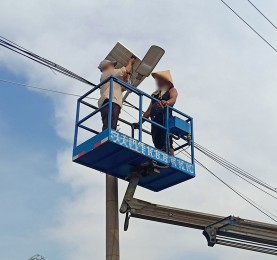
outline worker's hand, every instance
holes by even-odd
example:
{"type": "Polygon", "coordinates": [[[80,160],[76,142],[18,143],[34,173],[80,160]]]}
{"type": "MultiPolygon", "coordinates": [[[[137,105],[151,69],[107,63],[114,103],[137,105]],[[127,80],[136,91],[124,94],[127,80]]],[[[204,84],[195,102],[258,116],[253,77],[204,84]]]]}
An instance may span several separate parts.
{"type": "Polygon", "coordinates": [[[134,64],[136,61],[136,57],[134,56],[132,56],[125,68],[126,68],[126,73],[129,74],[132,72],[132,68],[134,64]]]}
{"type": "Polygon", "coordinates": [[[132,56],[130,60],[131,64],[133,65],[136,61],[136,57],[134,56],[132,56]]]}
{"type": "Polygon", "coordinates": [[[139,127],[139,123],[137,122],[138,123],[133,123],[133,125],[134,129],[138,129],[139,127]]]}
{"type": "Polygon", "coordinates": [[[167,104],[168,106],[168,102],[164,100],[161,100],[159,103],[160,107],[164,108],[167,104]]]}

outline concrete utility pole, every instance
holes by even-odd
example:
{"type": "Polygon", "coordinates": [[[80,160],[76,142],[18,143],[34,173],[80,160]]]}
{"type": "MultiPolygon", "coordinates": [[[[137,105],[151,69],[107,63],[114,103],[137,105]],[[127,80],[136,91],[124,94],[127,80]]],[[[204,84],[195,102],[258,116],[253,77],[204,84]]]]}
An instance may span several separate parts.
{"type": "Polygon", "coordinates": [[[119,251],[119,219],[118,204],[118,179],[114,177],[107,174],[106,177],[106,260],[120,260],[119,251]]]}

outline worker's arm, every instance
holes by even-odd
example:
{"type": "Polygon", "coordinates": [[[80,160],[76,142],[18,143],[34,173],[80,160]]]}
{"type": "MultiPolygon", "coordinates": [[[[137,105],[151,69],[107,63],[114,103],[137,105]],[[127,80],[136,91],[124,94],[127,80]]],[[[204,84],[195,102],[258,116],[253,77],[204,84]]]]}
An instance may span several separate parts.
{"type": "Polygon", "coordinates": [[[127,83],[129,82],[129,75],[126,73],[123,77],[123,81],[127,83]]]}
{"type": "MultiPolygon", "coordinates": [[[[126,67],[125,68],[125,74],[123,76],[123,81],[127,82],[128,84],[129,82],[129,74],[131,73],[134,62],[135,64],[136,58],[137,57],[132,57],[129,61],[126,67]]],[[[126,91],[126,87],[125,89],[122,85],[121,89],[122,87],[122,92],[126,91]]]]}
{"type": "Polygon", "coordinates": [[[132,57],[129,61],[125,68],[126,68],[126,73],[129,74],[131,73],[134,62],[135,64],[136,58],[134,57],[132,57]]]}
{"type": "Polygon", "coordinates": [[[124,67],[118,69],[114,69],[112,75],[112,76],[123,79],[126,83],[128,79],[128,74],[130,74],[132,70],[133,64],[135,63],[136,59],[136,57],[133,57],[129,60],[128,64],[124,67]]]}
{"type": "MultiPolygon", "coordinates": [[[[129,74],[125,73],[122,79],[123,79],[124,82],[129,83],[129,74]]],[[[122,92],[126,91],[126,88],[122,86],[121,87],[122,92]]]]}
{"type": "MultiPolygon", "coordinates": [[[[129,75],[132,69],[132,67],[136,60],[136,57],[132,57],[129,61],[126,67],[123,67],[118,69],[114,69],[112,73],[112,76],[122,79],[123,81],[128,83],[129,79],[129,75]]],[[[122,86],[121,85],[121,90],[122,92],[126,91],[126,88],[122,86]]]]}
{"type": "Polygon", "coordinates": [[[160,103],[161,106],[163,107],[167,105],[171,106],[175,106],[174,105],[176,102],[178,96],[178,92],[177,92],[176,88],[171,88],[169,91],[170,95],[170,99],[168,101],[162,100],[160,103]]]}

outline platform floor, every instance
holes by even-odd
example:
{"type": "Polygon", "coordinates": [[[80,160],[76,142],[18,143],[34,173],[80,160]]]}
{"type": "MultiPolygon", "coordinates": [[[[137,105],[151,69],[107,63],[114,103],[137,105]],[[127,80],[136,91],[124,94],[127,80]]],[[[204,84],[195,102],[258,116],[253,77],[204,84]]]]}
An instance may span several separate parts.
{"type": "Polygon", "coordinates": [[[147,163],[151,164],[153,160],[164,166],[169,166],[164,169],[160,169],[160,173],[156,173],[152,175],[144,177],[140,180],[139,185],[150,190],[157,192],[195,177],[194,167],[192,164],[174,156],[170,156],[148,145],[131,138],[119,132],[113,131],[109,134],[107,129],[73,149],[73,161],[91,168],[119,178],[125,180],[135,168],[143,164],[147,163]]]}

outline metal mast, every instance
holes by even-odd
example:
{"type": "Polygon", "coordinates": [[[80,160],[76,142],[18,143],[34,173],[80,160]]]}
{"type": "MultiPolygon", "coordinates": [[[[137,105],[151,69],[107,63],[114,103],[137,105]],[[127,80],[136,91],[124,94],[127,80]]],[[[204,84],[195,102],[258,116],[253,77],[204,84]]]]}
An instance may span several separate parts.
{"type": "Polygon", "coordinates": [[[118,209],[118,179],[115,177],[108,175],[106,175],[106,260],[118,260],[120,259],[119,252],[119,230],[118,209]]]}

